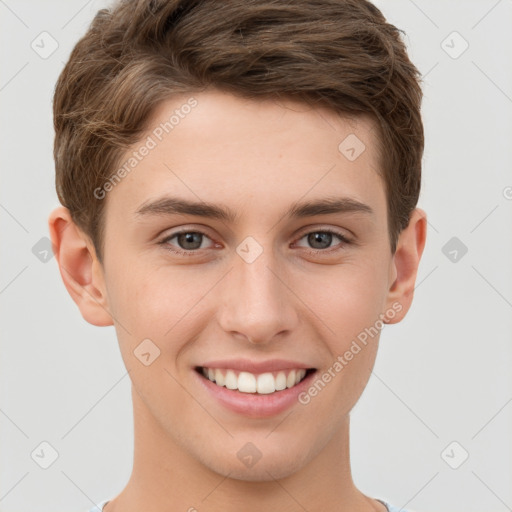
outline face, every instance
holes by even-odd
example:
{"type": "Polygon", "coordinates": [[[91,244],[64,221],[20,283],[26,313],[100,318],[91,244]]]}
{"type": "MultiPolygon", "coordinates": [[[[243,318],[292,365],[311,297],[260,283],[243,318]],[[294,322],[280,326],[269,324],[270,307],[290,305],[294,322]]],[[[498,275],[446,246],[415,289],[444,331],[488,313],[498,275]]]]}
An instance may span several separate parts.
{"type": "Polygon", "coordinates": [[[250,101],[214,90],[177,98],[161,105],[152,118],[151,128],[132,149],[144,155],[107,194],[103,274],[108,308],[114,320],[124,363],[130,372],[137,412],[189,457],[215,472],[244,480],[268,479],[269,470],[275,478],[293,474],[330,446],[365,387],[374,363],[383,316],[400,308],[390,302],[389,291],[396,276],[388,237],[385,186],[377,171],[379,167],[374,126],[369,119],[345,120],[329,111],[294,102],[250,101]],[[262,457],[252,468],[246,456],[262,457]],[[172,129],[162,129],[172,116],[172,129]]]}

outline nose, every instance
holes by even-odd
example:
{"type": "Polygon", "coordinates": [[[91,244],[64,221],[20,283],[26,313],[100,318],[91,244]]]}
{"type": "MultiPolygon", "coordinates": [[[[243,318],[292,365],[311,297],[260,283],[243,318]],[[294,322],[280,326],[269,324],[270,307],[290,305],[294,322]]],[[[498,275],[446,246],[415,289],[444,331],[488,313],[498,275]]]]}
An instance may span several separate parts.
{"type": "Polygon", "coordinates": [[[229,273],[223,283],[218,315],[220,325],[224,331],[241,339],[245,339],[254,344],[265,344],[270,342],[279,335],[283,336],[292,332],[299,322],[299,317],[293,302],[293,294],[287,286],[285,276],[273,257],[264,251],[254,262],[248,263],[235,254],[234,267],[229,273]]]}

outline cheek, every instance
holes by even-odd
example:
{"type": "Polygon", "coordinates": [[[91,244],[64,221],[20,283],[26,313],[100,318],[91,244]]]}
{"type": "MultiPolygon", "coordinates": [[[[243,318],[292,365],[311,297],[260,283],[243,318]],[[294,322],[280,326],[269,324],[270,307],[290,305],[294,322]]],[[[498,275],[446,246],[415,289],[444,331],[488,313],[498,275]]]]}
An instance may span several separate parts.
{"type": "Polygon", "coordinates": [[[162,268],[145,268],[139,264],[136,269],[133,265],[125,275],[120,267],[110,274],[110,294],[117,322],[115,326],[122,358],[132,381],[134,388],[148,406],[152,407],[155,415],[160,410],[174,417],[187,408],[187,395],[176,381],[183,377],[180,372],[189,369],[176,364],[176,360],[180,358],[188,342],[205,327],[200,307],[195,307],[211,286],[207,277],[202,279],[198,276],[192,280],[183,272],[162,268]]]}
{"type": "Polygon", "coordinates": [[[216,276],[210,275],[199,269],[192,270],[184,267],[173,268],[161,266],[149,268],[135,263],[127,268],[117,268],[110,275],[108,286],[111,310],[116,319],[125,329],[119,326],[117,330],[125,350],[133,350],[138,343],[147,338],[152,339],[162,352],[178,352],[187,338],[193,336],[191,329],[204,328],[205,320],[202,314],[201,302],[215,283],[216,276]]]}
{"type": "Polygon", "coordinates": [[[382,326],[381,314],[385,295],[385,273],[383,268],[352,265],[339,267],[328,276],[315,279],[316,286],[311,285],[301,291],[302,297],[308,297],[306,302],[311,308],[311,322],[322,330],[321,340],[330,355],[330,360],[326,360],[326,366],[320,369],[317,379],[313,382],[304,399],[312,402],[311,411],[318,417],[328,411],[334,424],[338,425],[359,399],[370,378],[377,353],[379,339],[382,326]],[[317,394],[323,396],[318,401],[314,398],[317,394]],[[309,294],[304,295],[307,289],[309,294]]]}
{"type": "Polygon", "coordinates": [[[380,262],[376,261],[356,262],[352,261],[338,266],[334,266],[312,276],[303,276],[300,286],[300,296],[311,310],[313,317],[320,318],[327,331],[327,337],[332,340],[332,348],[339,352],[344,351],[346,346],[364,330],[375,324],[379,319],[386,296],[387,275],[385,266],[380,262]]]}

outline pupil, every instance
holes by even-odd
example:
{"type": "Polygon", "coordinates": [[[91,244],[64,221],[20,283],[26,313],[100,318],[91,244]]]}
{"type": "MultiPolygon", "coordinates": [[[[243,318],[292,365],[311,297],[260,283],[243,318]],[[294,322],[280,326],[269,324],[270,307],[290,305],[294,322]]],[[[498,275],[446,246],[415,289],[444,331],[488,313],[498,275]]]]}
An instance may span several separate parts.
{"type": "Polygon", "coordinates": [[[196,249],[200,248],[202,240],[202,235],[199,233],[182,233],[178,235],[178,242],[181,248],[186,249],[196,249]]]}
{"type": "Polygon", "coordinates": [[[308,236],[308,242],[313,248],[318,249],[329,247],[332,241],[332,234],[327,232],[318,232],[314,233],[310,233],[308,236]]]}

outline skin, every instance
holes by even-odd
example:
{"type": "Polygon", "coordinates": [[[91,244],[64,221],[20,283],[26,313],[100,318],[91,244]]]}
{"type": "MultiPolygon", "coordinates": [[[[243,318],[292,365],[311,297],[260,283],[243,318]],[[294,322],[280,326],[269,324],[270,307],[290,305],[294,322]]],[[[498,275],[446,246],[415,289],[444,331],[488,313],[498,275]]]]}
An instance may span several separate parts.
{"type": "MultiPolygon", "coordinates": [[[[359,491],[352,480],[349,453],[349,414],[369,380],[378,348],[378,334],[306,405],[296,403],[282,414],[269,418],[251,418],[229,411],[212,399],[199,384],[192,367],[214,359],[240,357],[256,360],[279,358],[298,360],[324,373],[362,331],[399,303],[401,310],[385,323],[400,322],[411,305],[416,275],[426,236],[426,214],[419,209],[414,210],[408,227],[401,232],[396,252],[392,255],[388,235],[385,191],[379,168],[375,126],[369,118],[344,119],[333,112],[293,101],[247,100],[214,89],[194,94],[199,104],[106,196],[104,262],[99,262],[89,238],[74,225],[66,207],[55,208],[49,219],[50,232],[64,284],[87,322],[97,326],[115,325],[122,357],[131,378],[135,432],[134,470],[124,490],[104,507],[107,512],[166,511],[236,512],[321,510],[363,512],[386,510],[382,504],[359,491]],[[142,204],[165,195],[229,207],[238,215],[233,222],[192,215],[136,215],[142,204]],[[350,197],[371,207],[373,215],[360,212],[325,214],[291,219],[284,214],[294,202],[335,197],[350,197]],[[178,237],[167,239],[180,228],[205,234],[200,249],[189,255],[174,254],[169,249],[180,250],[178,237]],[[367,148],[355,161],[349,161],[337,148],[348,134],[356,134],[367,148]],[[251,263],[245,262],[235,250],[248,235],[254,238],[264,251],[251,263]],[[148,337],[160,350],[160,356],[147,367],[132,353],[148,337]],[[240,462],[236,453],[249,441],[263,454],[251,469],[240,462]],[[324,249],[306,236],[330,228],[344,235],[351,243],[329,236],[324,249]]],[[[185,95],[163,103],[152,115],[151,128],[164,121],[190,97],[185,95]]]]}

